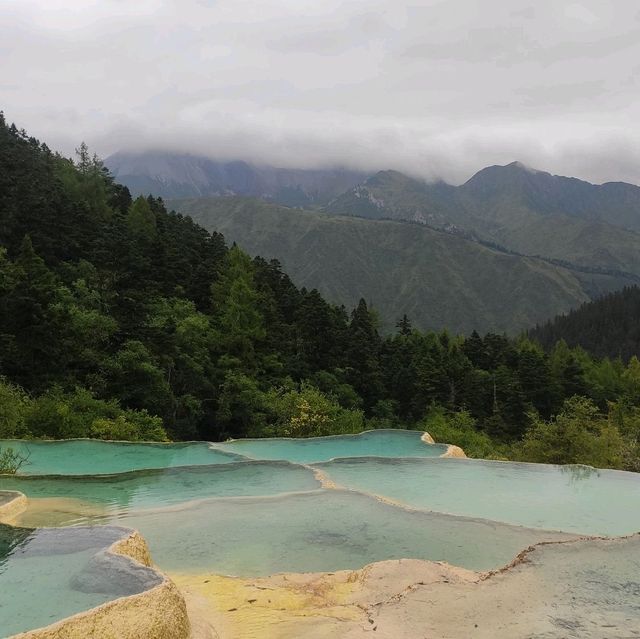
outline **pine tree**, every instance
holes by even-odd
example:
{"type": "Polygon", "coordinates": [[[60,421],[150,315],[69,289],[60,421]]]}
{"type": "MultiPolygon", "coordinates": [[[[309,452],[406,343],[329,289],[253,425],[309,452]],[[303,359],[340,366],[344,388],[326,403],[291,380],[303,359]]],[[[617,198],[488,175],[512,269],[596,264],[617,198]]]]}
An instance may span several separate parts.
{"type": "Polygon", "coordinates": [[[412,325],[410,320],[405,313],[400,320],[396,323],[396,327],[398,330],[400,335],[407,336],[411,334],[412,329],[412,325]]]}
{"type": "Polygon", "coordinates": [[[352,313],[347,333],[348,343],[346,355],[346,362],[349,371],[348,380],[364,400],[365,411],[370,409],[380,397],[382,392],[382,377],[379,363],[380,347],[380,339],[371,314],[364,299],[360,299],[359,303],[352,313]]]}

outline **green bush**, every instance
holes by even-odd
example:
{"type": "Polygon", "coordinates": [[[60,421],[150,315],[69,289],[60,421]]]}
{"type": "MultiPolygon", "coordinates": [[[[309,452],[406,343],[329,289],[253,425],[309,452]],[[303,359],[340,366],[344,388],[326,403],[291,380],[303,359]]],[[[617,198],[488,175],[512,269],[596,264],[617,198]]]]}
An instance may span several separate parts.
{"type": "Polygon", "coordinates": [[[86,389],[77,388],[71,393],[65,393],[58,387],[32,401],[24,421],[28,432],[33,437],[48,437],[56,439],[82,438],[87,437],[94,438],[139,441],[145,440],[154,441],[167,441],[167,436],[160,418],[150,415],[145,411],[123,410],[116,400],[98,400],[86,389]]]}
{"type": "Polygon", "coordinates": [[[265,429],[264,436],[308,437],[354,433],[361,432],[364,427],[364,418],[361,410],[345,409],[331,396],[326,395],[315,387],[307,383],[303,383],[299,390],[289,388],[271,389],[266,395],[266,400],[271,418],[271,425],[265,429]]]}
{"type": "Polygon", "coordinates": [[[57,439],[80,438],[90,436],[91,424],[97,419],[103,418],[114,419],[122,412],[116,401],[105,401],[96,399],[88,390],[79,388],[71,393],[65,393],[59,388],[55,388],[35,399],[27,414],[25,422],[29,433],[35,437],[49,437],[57,439]]]}
{"type": "Polygon", "coordinates": [[[26,436],[25,416],[29,406],[30,400],[27,394],[20,388],[2,377],[0,377],[0,439],[20,438],[26,436]]]}
{"type": "Polygon", "coordinates": [[[145,411],[136,412],[129,411],[114,418],[98,418],[91,423],[90,437],[99,439],[129,441],[167,441],[167,435],[162,425],[162,421],[159,417],[151,416],[145,411]]]}
{"type": "Polygon", "coordinates": [[[532,416],[532,424],[521,443],[514,445],[514,457],[522,461],[558,464],[582,464],[597,467],[622,468],[625,443],[613,421],[601,413],[590,399],[578,395],[566,400],[560,413],[550,421],[544,421],[536,416],[532,416]]]}
{"type": "Polygon", "coordinates": [[[625,470],[636,472],[640,472],[640,408],[634,405],[628,400],[622,400],[615,403],[611,402],[609,405],[609,420],[612,425],[616,427],[623,439],[622,458],[622,465],[625,470]]]}
{"type": "Polygon", "coordinates": [[[428,413],[423,421],[419,423],[419,428],[428,432],[436,442],[456,445],[463,449],[467,457],[482,458],[494,458],[501,455],[503,451],[489,436],[478,429],[476,420],[466,411],[462,411],[450,413],[441,407],[435,406],[428,413]]]}

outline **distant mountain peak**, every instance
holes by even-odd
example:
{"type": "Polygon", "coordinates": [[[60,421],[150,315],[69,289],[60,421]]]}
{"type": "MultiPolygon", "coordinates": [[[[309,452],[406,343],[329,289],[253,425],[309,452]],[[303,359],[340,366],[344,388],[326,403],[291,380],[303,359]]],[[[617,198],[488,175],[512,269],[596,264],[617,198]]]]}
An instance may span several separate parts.
{"type": "Polygon", "coordinates": [[[525,171],[532,173],[536,173],[540,172],[536,169],[518,160],[512,162],[505,166],[505,168],[510,167],[516,168],[525,171]]]}
{"type": "Polygon", "coordinates": [[[543,172],[529,166],[519,161],[515,161],[505,165],[492,165],[484,168],[475,173],[463,186],[489,182],[495,183],[497,180],[504,185],[509,180],[515,180],[525,178],[532,176],[546,176],[553,177],[548,173],[543,172]]]}
{"type": "Polygon", "coordinates": [[[240,160],[220,160],[189,154],[164,151],[145,151],[140,153],[124,152],[115,153],[104,161],[118,181],[126,185],[134,195],[150,193],[168,199],[225,195],[238,195],[258,197],[294,207],[324,204],[341,193],[364,181],[368,174],[343,168],[309,169],[291,169],[250,163],[240,160]]]}

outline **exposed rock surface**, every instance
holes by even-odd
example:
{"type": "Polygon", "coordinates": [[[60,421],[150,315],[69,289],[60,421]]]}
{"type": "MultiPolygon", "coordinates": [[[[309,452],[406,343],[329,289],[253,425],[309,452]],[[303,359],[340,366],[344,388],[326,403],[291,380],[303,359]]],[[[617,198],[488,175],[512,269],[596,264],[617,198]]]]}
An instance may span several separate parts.
{"type": "Polygon", "coordinates": [[[427,444],[435,444],[435,440],[433,438],[428,432],[424,432],[424,433],[421,438],[422,441],[427,444]]]}
{"type": "MultiPolygon", "coordinates": [[[[14,635],[11,639],[158,639],[188,639],[191,629],[183,596],[173,583],[164,575],[151,567],[151,558],[145,541],[136,531],[111,526],[64,529],[40,529],[24,548],[14,550],[31,556],[72,553],[81,550],[97,548],[96,554],[81,573],[72,577],[73,587],[86,592],[112,592],[119,597],[102,605],[45,627],[14,635]],[[106,549],[98,550],[106,545],[106,549]]],[[[0,520],[14,518],[27,506],[27,499],[21,493],[0,493],[0,520]]],[[[216,639],[216,635],[210,635],[209,639],[216,639]]]]}
{"type": "MultiPolygon", "coordinates": [[[[439,563],[411,560],[378,562],[360,570],[321,574],[288,574],[253,580],[211,575],[173,575],[186,598],[189,612],[202,628],[216,628],[221,639],[248,639],[268,637],[272,639],[360,639],[367,637],[390,639],[469,639],[616,639],[640,636],[640,534],[629,538],[612,540],[592,539],[538,545],[525,550],[507,568],[491,573],[477,573],[439,563]]],[[[193,639],[209,639],[216,636],[194,632],[193,639]]]]}
{"type": "Polygon", "coordinates": [[[451,458],[466,458],[466,455],[463,449],[455,445],[449,445],[447,451],[440,457],[451,458]]]}
{"type": "Polygon", "coordinates": [[[0,491],[0,523],[9,523],[27,508],[27,497],[21,493],[13,491],[0,491]]]}

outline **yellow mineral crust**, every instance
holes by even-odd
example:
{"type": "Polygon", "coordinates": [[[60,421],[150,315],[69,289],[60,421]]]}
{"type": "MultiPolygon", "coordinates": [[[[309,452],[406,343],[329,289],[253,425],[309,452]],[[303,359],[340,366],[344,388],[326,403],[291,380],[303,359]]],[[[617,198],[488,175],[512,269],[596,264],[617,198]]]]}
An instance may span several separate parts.
{"type": "Polygon", "coordinates": [[[0,506],[0,522],[16,526],[33,527],[55,527],[67,525],[81,517],[98,517],[106,511],[100,506],[74,498],[61,497],[31,498],[27,499],[20,493],[24,499],[19,507],[4,515],[0,506]]]}
{"type": "Polygon", "coordinates": [[[432,436],[427,432],[424,432],[421,438],[421,439],[424,443],[429,444],[431,445],[436,443],[432,436]]]}
{"type": "Polygon", "coordinates": [[[448,445],[448,450],[440,457],[449,458],[466,458],[466,455],[463,449],[457,446],[453,445],[448,445]]]}
{"type": "Polygon", "coordinates": [[[325,489],[336,490],[342,490],[342,487],[340,486],[327,476],[327,475],[323,470],[313,467],[309,467],[313,471],[315,479],[320,483],[321,487],[325,489]]]}
{"type": "Polygon", "coordinates": [[[137,531],[133,531],[130,535],[114,543],[109,549],[111,552],[126,556],[145,566],[152,567],[152,559],[146,541],[137,531]]]}
{"type": "Polygon", "coordinates": [[[374,563],[360,570],[310,574],[285,574],[256,579],[225,577],[209,574],[171,575],[184,594],[194,625],[193,639],[383,639],[524,639],[534,636],[567,637],[566,628],[578,623],[579,632],[573,636],[593,639],[636,636],[638,617],[631,611],[585,606],[576,611],[571,594],[575,584],[572,571],[596,551],[600,554],[589,559],[591,566],[599,566],[612,552],[633,553],[640,535],[611,539],[585,538],[538,544],[527,549],[501,570],[479,573],[436,562],[417,560],[397,560],[374,563]]]}
{"type": "MultiPolygon", "coordinates": [[[[463,449],[455,445],[449,444],[446,452],[439,457],[448,458],[466,458],[466,455],[463,449]]],[[[424,432],[421,438],[422,442],[432,445],[436,443],[432,436],[428,432],[424,432]]]]}
{"type": "Polygon", "coordinates": [[[24,494],[16,491],[0,491],[0,523],[9,523],[23,512],[27,507],[28,500],[24,494]]]}
{"type": "Polygon", "coordinates": [[[419,582],[423,585],[445,580],[449,583],[476,583],[481,579],[477,573],[440,563],[408,559],[378,562],[356,571],[340,571],[333,573],[283,574],[264,578],[246,579],[208,574],[171,574],[172,578],[184,594],[194,630],[193,639],[253,639],[336,638],[346,636],[346,632],[370,633],[375,625],[370,613],[370,607],[396,598],[419,582]]]}

